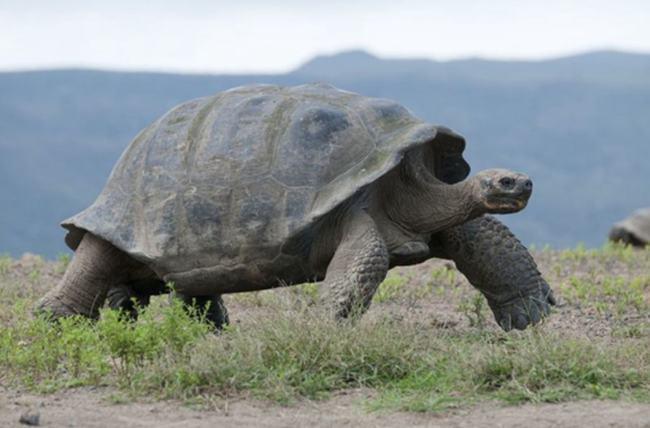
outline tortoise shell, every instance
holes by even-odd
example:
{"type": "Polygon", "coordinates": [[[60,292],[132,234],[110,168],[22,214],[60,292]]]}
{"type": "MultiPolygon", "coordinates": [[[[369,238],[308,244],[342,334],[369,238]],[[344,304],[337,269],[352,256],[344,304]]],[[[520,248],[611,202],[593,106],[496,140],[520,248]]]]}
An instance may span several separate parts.
{"type": "Polygon", "coordinates": [[[627,243],[639,246],[644,246],[650,244],[650,208],[643,208],[635,211],[627,218],[615,224],[610,232],[610,239],[615,240],[620,240],[627,243]]]}
{"type": "Polygon", "coordinates": [[[399,104],[390,100],[370,98],[322,84],[309,84],[293,87],[254,85],[235,88],[215,95],[186,102],[174,108],[138,134],[119,159],[99,197],[90,207],[61,224],[69,231],[65,242],[75,250],[86,230],[101,237],[148,266],[166,280],[194,281],[199,277],[206,282],[218,280],[216,271],[230,271],[229,281],[241,274],[255,269],[259,275],[270,273],[269,266],[281,259],[288,265],[296,261],[289,244],[342,203],[398,165],[409,150],[426,147],[415,155],[432,157],[426,163],[442,181],[451,183],[463,180],[469,174],[469,167],[462,157],[465,144],[463,138],[446,128],[424,123],[399,104]]]}

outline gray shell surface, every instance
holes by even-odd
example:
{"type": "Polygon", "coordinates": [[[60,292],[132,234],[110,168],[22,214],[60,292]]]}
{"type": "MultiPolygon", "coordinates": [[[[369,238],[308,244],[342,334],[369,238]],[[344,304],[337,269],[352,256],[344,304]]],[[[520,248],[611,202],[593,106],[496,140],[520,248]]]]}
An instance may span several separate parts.
{"type": "Polygon", "coordinates": [[[269,270],[264,267],[283,257],[283,245],[358,191],[397,165],[407,150],[429,143],[448,146],[457,154],[450,172],[456,182],[468,176],[469,168],[462,158],[464,140],[450,130],[424,123],[399,104],[389,100],[369,98],[320,83],[293,87],[259,85],[240,87],[179,105],[142,131],[129,145],[114,168],[103,191],[91,206],[61,224],[69,231],[66,242],[74,250],[86,230],[101,237],[150,267],[162,278],[189,281],[198,278],[207,282],[220,279],[217,271],[230,270],[230,281],[242,272],[264,275],[269,270]]]}
{"type": "Polygon", "coordinates": [[[639,241],[646,244],[650,244],[650,208],[645,208],[634,211],[631,216],[615,224],[613,227],[612,233],[619,229],[631,235],[639,241]]]}

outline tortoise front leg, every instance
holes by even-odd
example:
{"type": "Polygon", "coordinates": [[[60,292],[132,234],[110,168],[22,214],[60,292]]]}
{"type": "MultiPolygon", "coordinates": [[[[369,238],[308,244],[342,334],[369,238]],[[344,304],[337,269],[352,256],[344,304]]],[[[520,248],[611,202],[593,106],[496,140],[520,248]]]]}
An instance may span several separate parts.
{"type": "Polygon", "coordinates": [[[352,315],[361,315],[369,306],[373,295],[387,274],[389,263],[389,257],[385,242],[379,233],[373,219],[364,211],[360,211],[353,214],[346,223],[342,232],[342,238],[328,267],[322,290],[321,299],[332,309],[334,316],[338,319],[346,318],[352,315]]]}
{"type": "Polygon", "coordinates": [[[534,260],[526,248],[510,231],[507,227],[493,217],[487,215],[441,232],[434,236],[432,243],[432,251],[436,257],[450,258],[467,278],[469,282],[485,295],[497,321],[502,328],[507,331],[513,328],[523,330],[530,324],[537,324],[543,316],[550,314],[550,305],[555,305],[555,299],[549,286],[540,273],[534,260]]]}

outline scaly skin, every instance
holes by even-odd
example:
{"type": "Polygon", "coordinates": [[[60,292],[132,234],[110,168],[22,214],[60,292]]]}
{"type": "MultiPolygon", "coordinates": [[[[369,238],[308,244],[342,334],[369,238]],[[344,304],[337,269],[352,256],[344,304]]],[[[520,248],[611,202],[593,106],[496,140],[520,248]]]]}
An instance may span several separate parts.
{"type": "Polygon", "coordinates": [[[533,258],[528,251],[506,226],[494,218],[487,215],[441,232],[434,238],[434,245],[439,245],[445,256],[454,261],[458,269],[466,276],[470,283],[482,292],[486,297],[498,324],[507,332],[513,328],[523,330],[529,325],[538,323],[544,316],[550,314],[550,306],[556,303],[550,287],[542,277],[533,258]]]}
{"type": "Polygon", "coordinates": [[[389,255],[384,241],[378,231],[373,219],[364,211],[357,211],[352,217],[347,225],[343,240],[339,245],[328,267],[324,283],[321,288],[322,292],[321,297],[323,302],[333,310],[334,315],[337,319],[346,318],[352,315],[361,315],[369,306],[376,290],[387,274],[389,263],[389,255]]]}
{"type": "Polygon", "coordinates": [[[98,318],[99,308],[103,305],[108,289],[122,280],[123,273],[129,270],[134,263],[131,258],[107,242],[87,232],[83,238],[72,260],[59,284],[40,300],[37,307],[37,311],[46,312],[55,318],[74,315],[82,315],[92,318],[98,318]]]}

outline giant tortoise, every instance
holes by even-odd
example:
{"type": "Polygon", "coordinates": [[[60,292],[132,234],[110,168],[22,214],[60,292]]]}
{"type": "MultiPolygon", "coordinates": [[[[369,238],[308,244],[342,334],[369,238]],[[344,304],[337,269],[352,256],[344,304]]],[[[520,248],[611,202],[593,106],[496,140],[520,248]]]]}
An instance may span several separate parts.
{"type": "Polygon", "coordinates": [[[103,191],[90,207],[62,223],[67,230],[66,244],[76,252],[61,282],[39,302],[39,309],[56,317],[79,314],[95,318],[109,291],[119,301],[120,290],[129,289],[142,296],[159,292],[170,282],[176,293],[188,301],[212,302],[215,323],[225,321],[221,294],[258,290],[319,280],[323,298],[337,319],[363,312],[390,267],[422,262],[432,257],[448,257],[487,298],[499,324],[506,330],[538,322],[554,303],[552,293],[524,246],[499,222],[485,213],[514,213],[525,207],[532,191],[532,181],[524,174],[501,169],[484,170],[467,180],[470,168],[462,156],[466,141],[450,129],[425,123],[396,102],[362,96],[323,84],[309,84],[293,87],[266,85],[244,86],[181,104],[144,129],[127,148],[113,170],[103,191]]]}
{"type": "Polygon", "coordinates": [[[637,247],[644,247],[650,244],[650,208],[643,208],[635,211],[627,218],[615,224],[610,231],[609,236],[610,241],[620,242],[637,247]]]}

